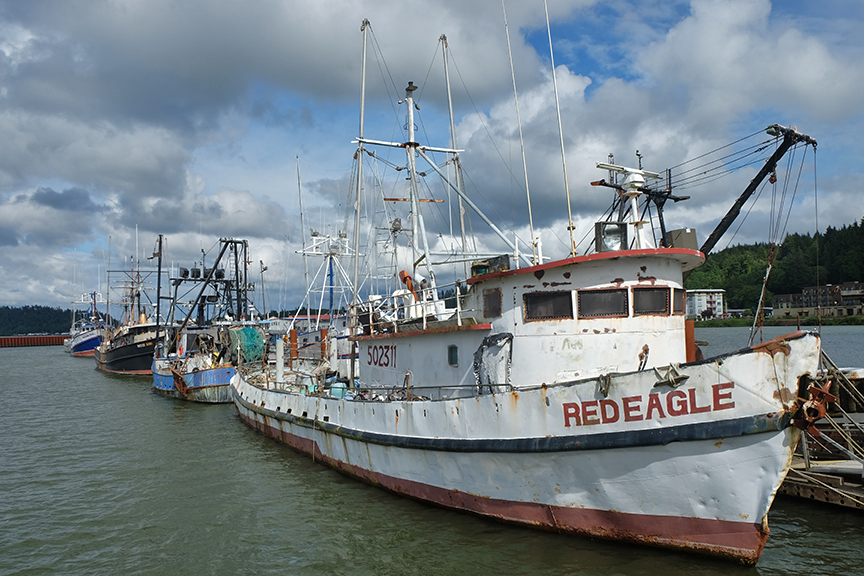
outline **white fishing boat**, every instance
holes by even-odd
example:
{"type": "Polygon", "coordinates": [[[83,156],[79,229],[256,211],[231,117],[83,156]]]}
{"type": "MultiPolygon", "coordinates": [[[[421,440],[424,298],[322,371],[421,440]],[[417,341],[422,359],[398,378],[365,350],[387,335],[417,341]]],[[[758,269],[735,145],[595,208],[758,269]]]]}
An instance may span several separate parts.
{"type": "MultiPolygon", "coordinates": [[[[454,308],[445,307],[433,271],[421,279],[417,270],[400,273],[405,288],[358,303],[354,309],[360,378],[351,381],[347,390],[307,380],[252,380],[239,369],[231,382],[238,413],[249,425],[349,475],[409,497],[510,522],[562,532],[706,553],[755,564],[768,538],[767,512],[789,468],[799,435],[823,409],[821,389],[815,386],[820,352],[819,335],[800,331],[719,357],[698,360],[692,325],[685,321],[684,274],[704,262],[704,254],[695,248],[658,246],[639,215],[646,180],[659,176],[645,170],[605,164],[597,166],[621,175],[616,186],[630,208],[628,219],[596,225],[595,253],[512,269],[508,255],[475,261],[463,295],[458,283],[454,308]]],[[[414,183],[414,158],[434,149],[419,145],[414,138],[413,84],[404,97],[409,135],[405,143],[359,142],[405,147],[414,183]]],[[[419,200],[411,199],[420,226],[419,200]]]]}
{"type": "MultiPolygon", "coordinates": [[[[64,341],[64,345],[67,352],[76,357],[93,356],[95,348],[99,346],[105,329],[104,321],[96,306],[97,303],[104,303],[101,294],[94,292],[82,294],[80,299],[72,304],[84,304],[88,306],[88,310],[83,316],[75,318],[70,329],[70,338],[64,341]]],[[[73,318],[78,315],[73,307],[73,318]]]]}

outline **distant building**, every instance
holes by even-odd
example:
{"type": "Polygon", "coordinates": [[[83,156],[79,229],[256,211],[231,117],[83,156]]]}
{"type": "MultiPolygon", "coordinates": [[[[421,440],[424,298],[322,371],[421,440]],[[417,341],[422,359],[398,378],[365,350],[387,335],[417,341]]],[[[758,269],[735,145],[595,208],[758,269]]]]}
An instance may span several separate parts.
{"type": "Polygon", "coordinates": [[[813,286],[805,287],[801,293],[795,294],[775,295],[773,301],[775,316],[782,317],[816,315],[817,306],[820,310],[822,316],[847,316],[864,314],[864,283],[857,281],[833,285],[813,286]]]}
{"type": "Polygon", "coordinates": [[[704,319],[723,317],[725,309],[724,302],[725,289],[698,289],[696,290],[687,290],[686,309],[686,317],[704,319]]]}

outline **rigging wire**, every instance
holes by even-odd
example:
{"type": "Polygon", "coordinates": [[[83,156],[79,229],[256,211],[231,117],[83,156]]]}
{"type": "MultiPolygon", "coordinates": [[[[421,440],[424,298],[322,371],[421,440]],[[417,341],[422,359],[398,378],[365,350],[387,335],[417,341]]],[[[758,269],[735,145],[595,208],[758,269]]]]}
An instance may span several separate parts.
{"type": "Polygon", "coordinates": [[[764,130],[760,130],[733,142],[717,148],[711,151],[705,153],[701,155],[685,161],[677,165],[671,167],[670,169],[674,169],[689,163],[700,159],[715,153],[725,148],[732,146],[762,133],[764,130]]]}
{"type": "Polygon", "coordinates": [[[677,174],[675,187],[679,189],[690,185],[697,184],[703,179],[715,177],[716,172],[722,170],[721,177],[747,166],[764,162],[768,158],[768,154],[759,154],[768,150],[769,142],[765,142],[742,150],[677,174]],[[698,172],[695,171],[713,164],[721,164],[698,172]],[[761,155],[754,158],[746,159],[757,154],[761,155]]]}
{"type": "MultiPolygon", "coordinates": [[[[465,92],[479,121],[487,135],[492,146],[510,176],[512,181],[515,181],[517,186],[524,192],[524,188],[513,173],[496,143],[487,124],[484,120],[484,116],[479,110],[464,80],[451,48],[449,51],[451,55],[451,60],[465,92]]],[[[479,188],[465,171],[463,166],[463,174],[472,184],[476,193],[481,197],[495,214],[502,222],[506,222],[495,209],[493,204],[488,201],[482,194],[479,188]]],[[[506,228],[515,235],[518,240],[527,246],[531,245],[515,232],[515,231],[509,224],[505,224],[506,228]]],[[[556,238],[565,246],[567,245],[555,234],[556,238]]],[[[473,235],[473,227],[469,218],[469,224],[472,228],[472,237],[473,235]]]]}
{"type": "MultiPolygon", "coordinates": [[[[814,177],[814,209],[816,232],[814,235],[816,251],[816,283],[817,287],[820,285],[820,273],[819,250],[819,241],[818,206],[818,191],[816,165],[816,150],[814,146],[814,157],[813,161],[814,177]]],[[[819,320],[819,329],[820,335],[822,326],[821,321],[821,311],[819,305],[819,290],[817,289],[817,308],[819,320]]],[[[822,355],[820,355],[820,364],[822,360],[822,355]]]]}

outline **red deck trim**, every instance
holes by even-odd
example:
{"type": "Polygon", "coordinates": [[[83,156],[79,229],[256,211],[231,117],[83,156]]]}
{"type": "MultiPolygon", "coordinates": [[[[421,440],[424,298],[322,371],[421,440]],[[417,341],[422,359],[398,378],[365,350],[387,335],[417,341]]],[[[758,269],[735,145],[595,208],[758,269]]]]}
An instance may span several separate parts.
{"type": "Polygon", "coordinates": [[[467,325],[459,326],[452,326],[435,328],[423,330],[415,330],[403,332],[396,332],[371,335],[366,335],[351,337],[347,338],[351,341],[357,341],[383,339],[412,336],[438,334],[462,331],[481,330],[491,330],[491,324],[475,324],[467,325]]]}
{"type": "Polygon", "coordinates": [[[574,257],[529,267],[496,272],[475,276],[466,280],[467,284],[472,284],[491,279],[522,274],[527,274],[568,265],[594,261],[649,256],[698,256],[704,261],[705,257],[700,251],[680,248],[660,248],[655,249],[623,250],[597,253],[574,257]]]}
{"type": "Polygon", "coordinates": [[[561,507],[529,502],[517,502],[478,496],[455,490],[450,490],[374,472],[325,456],[313,440],[294,435],[250,417],[242,410],[238,410],[241,417],[247,424],[265,434],[299,451],[314,455],[315,460],[326,464],[344,473],[401,495],[456,509],[475,513],[504,521],[530,525],[562,533],[570,533],[616,541],[631,542],[665,548],[682,549],[723,557],[748,564],[756,564],[766,543],[768,534],[759,523],[658,515],[645,515],[578,508],[561,507]]]}

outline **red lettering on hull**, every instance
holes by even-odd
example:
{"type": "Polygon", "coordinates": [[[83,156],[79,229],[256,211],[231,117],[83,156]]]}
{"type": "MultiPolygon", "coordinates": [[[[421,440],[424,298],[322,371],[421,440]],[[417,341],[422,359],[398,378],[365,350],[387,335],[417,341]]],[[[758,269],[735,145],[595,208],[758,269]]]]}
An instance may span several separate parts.
{"type": "Polygon", "coordinates": [[[735,404],[733,398],[734,382],[711,385],[710,402],[705,391],[700,392],[695,388],[671,390],[664,395],[653,393],[647,394],[647,399],[642,395],[624,397],[619,400],[607,398],[600,400],[589,400],[582,402],[573,402],[563,403],[564,427],[611,424],[619,421],[623,415],[624,422],[633,422],[645,420],[655,420],[734,408],[735,404]]]}

